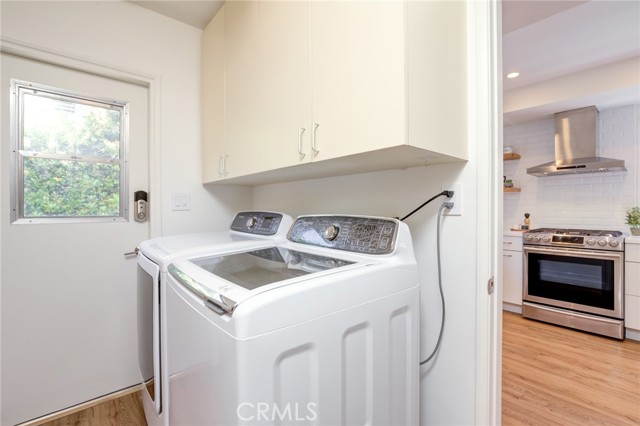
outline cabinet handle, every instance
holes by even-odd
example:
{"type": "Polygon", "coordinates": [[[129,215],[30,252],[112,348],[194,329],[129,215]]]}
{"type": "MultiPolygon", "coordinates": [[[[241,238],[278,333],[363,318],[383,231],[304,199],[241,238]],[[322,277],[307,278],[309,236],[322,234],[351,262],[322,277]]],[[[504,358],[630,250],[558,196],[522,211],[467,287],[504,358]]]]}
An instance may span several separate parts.
{"type": "Polygon", "coordinates": [[[228,155],[224,154],[226,155],[223,155],[223,176],[225,176],[225,178],[228,174],[227,167],[227,161],[228,155]]]}
{"type": "Polygon", "coordinates": [[[503,257],[509,257],[510,258],[514,256],[510,255],[503,254],[503,257]]]}
{"type": "Polygon", "coordinates": [[[305,153],[302,150],[302,136],[306,129],[304,128],[299,128],[298,135],[298,152],[300,156],[300,159],[303,159],[305,157],[305,153]]]}
{"type": "Polygon", "coordinates": [[[224,175],[223,169],[222,165],[223,161],[223,156],[221,155],[219,156],[219,160],[218,167],[219,165],[218,173],[219,177],[225,176],[224,175]]]}
{"type": "Polygon", "coordinates": [[[503,241],[503,244],[507,244],[510,245],[514,243],[510,242],[507,242],[503,241]]]}
{"type": "Polygon", "coordinates": [[[314,122],[313,127],[311,142],[311,148],[313,152],[313,157],[317,156],[320,151],[316,148],[316,131],[319,126],[319,123],[315,123],[314,122]]]}

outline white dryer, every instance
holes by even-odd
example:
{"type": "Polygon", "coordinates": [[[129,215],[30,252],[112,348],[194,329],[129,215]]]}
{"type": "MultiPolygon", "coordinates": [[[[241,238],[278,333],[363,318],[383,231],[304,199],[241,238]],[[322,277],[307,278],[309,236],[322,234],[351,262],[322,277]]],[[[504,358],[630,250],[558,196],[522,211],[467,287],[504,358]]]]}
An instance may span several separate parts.
{"type": "Polygon", "coordinates": [[[167,366],[169,379],[170,425],[239,425],[314,424],[318,425],[365,424],[408,425],[418,423],[419,339],[419,295],[418,274],[410,234],[406,224],[386,217],[332,216],[300,216],[292,226],[286,241],[250,248],[218,248],[205,255],[175,261],[170,264],[166,297],[167,333],[167,366]]]}
{"type": "Polygon", "coordinates": [[[151,426],[169,424],[168,409],[168,382],[166,378],[164,362],[166,355],[165,335],[166,325],[165,304],[160,301],[165,300],[167,268],[171,261],[182,256],[192,256],[210,251],[214,248],[227,247],[229,250],[272,245],[275,240],[284,239],[292,223],[291,217],[283,213],[254,211],[244,211],[236,214],[228,230],[217,232],[186,234],[155,238],[141,243],[138,252],[137,300],[138,308],[138,355],[141,377],[146,389],[142,393],[142,401],[147,423],[151,426]]]}

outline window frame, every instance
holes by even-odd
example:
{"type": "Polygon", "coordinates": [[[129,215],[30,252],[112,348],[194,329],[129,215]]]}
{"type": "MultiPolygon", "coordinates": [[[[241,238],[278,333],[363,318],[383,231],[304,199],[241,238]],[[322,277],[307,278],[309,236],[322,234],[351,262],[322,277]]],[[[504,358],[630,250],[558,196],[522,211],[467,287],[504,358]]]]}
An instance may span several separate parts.
{"type": "Polygon", "coordinates": [[[129,103],[106,98],[95,97],[45,85],[17,79],[11,79],[10,113],[11,151],[11,186],[10,205],[11,211],[10,218],[12,224],[59,223],[98,223],[129,222],[129,190],[128,147],[129,125],[129,103]],[[23,132],[24,104],[21,97],[26,93],[45,93],[48,98],[81,104],[112,108],[121,110],[120,125],[119,161],[105,161],[91,157],[83,159],[72,155],[61,155],[57,154],[39,155],[24,150],[24,136],[23,132]],[[119,212],[118,216],[57,216],[25,217],[24,210],[24,157],[40,158],[120,165],[119,212]]]}

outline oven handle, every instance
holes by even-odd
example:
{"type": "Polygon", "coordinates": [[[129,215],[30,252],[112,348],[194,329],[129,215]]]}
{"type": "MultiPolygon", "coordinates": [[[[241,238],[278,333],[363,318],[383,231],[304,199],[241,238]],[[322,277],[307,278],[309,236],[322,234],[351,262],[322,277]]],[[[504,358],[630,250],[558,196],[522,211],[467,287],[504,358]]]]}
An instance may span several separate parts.
{"type": "Polygon", "coordinates": [[[523,249],[525,253],[555,254],[563,256],[578,256],[596,259],[610,259],[617,260],[615,259],[623,260],[623,252],[619,252],[597,251],[597,252],[586,250],[582,250],[571,248],[539,247],[531,247],[525,245],[523,249]]]}

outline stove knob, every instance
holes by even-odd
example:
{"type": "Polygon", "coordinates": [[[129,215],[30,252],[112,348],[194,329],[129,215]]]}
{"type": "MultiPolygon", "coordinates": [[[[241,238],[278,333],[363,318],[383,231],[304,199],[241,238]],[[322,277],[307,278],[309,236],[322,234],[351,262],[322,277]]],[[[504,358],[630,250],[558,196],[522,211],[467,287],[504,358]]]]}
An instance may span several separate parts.
{"type": "Polygon", "coordinates": [[[600,240],[598,240],[598,245],[602,246],[603,247],[607,245],[607,241],[604,239],[600,240]]]}
{"type": "Polygon", "coordinates": [[[617,240],[610,240],[609,243],[610,246],[612,247],[616,247],[620,244],[619,243],[617,240]]]}
{"type": "Polygon", "coordinates": [[[543,242],[545,243],[549,243],[551,240],[552,239],[548,236],[544,236],[546,237],[543,237],[543,242]]]}
{"type": "Polygon", "coordinates": [[[589,245],[592,246],[596,244],[596,242],[592,237],[591,239],[589,239],[585,242],[589,245]]]}
{"type": "Polygon", "coordinates": [[[533,240],[533,236],[531,235],[527,235],[526,238],[527,241],[531,241],[533,240]]]}
{"type": "Polygon", "coordinates": [[[336,225],[330,225],[325,229],[324,234],[324,236],[326,240],[333,241],[338,235],[339,231],[339,227],[336,225]]]}
{"type": "Polygon", "coordinates": [[[534,238],[535,242],[539,242],[541,240],[540,236],[537,236],[534,238]]]}

